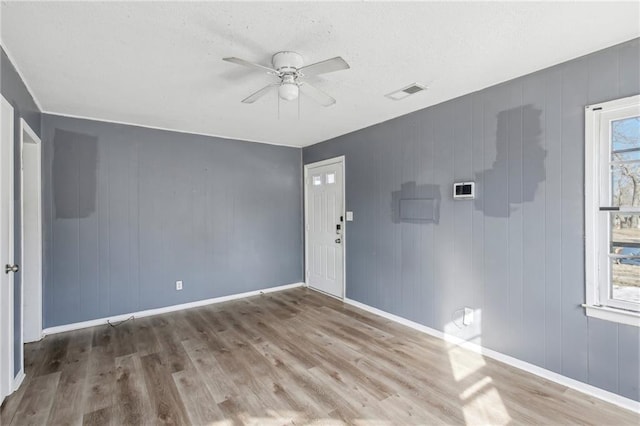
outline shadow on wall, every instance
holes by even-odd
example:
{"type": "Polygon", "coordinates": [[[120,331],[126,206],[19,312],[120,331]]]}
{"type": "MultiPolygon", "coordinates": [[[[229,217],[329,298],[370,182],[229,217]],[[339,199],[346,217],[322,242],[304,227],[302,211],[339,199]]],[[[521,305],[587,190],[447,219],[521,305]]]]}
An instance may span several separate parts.
{"type": "Polygon", "coordinates": [[[439,185],[427,184],[417,185],[415,181],[403,183],[400,190],[392,192],[392,200],[391,204],[392,218],[393,223],[413,223],[417,224],[438,223],[439,219],[439,210],[441,197],[439,185]]]}
{"type": "Polygon", "coordinates": [[[96,201],[97,181],[96,177],[97,167],[97,137],[63,130],[56,128],[53,141],[53,182],[55,213],[55,217],[61,219],[84,218],[88,217],[96,211],[96,201]]]}
{"type": "Polygon", "coordinates": [[[493,217],[509,217],[510,213],[515,210],[517,204],[533,201],[539,184],[545,180],[545,165],[546,151],[542,146],[542,128],[540,119],[542,111],[530,105],[526,105],[500,112],[497,117],[496,140],[496,158],[491,168],[476,174],[474,179],[480,183],[478,195],[474,203],[475,210],[482,210],[485,215],[493,217]],[[509,171],[510,163],[515,160],[509,158],[510,144],[509,123],[517,123],[521,124],[522,144],[522,155],[518,173],[522,175],[521,198],[517,203],[510,202],[504,203],[491,203],[483,202],[484,196],[490,191],[500,191],[504,189],[508,192],[509,171]]]}

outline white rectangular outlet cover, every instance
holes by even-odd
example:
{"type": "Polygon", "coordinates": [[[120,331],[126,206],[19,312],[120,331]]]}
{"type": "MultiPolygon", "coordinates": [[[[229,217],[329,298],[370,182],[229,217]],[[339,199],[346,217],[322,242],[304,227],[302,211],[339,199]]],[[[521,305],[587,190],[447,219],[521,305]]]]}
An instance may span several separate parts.
{"type": "Polygon", "coordinates": [[[474,311],[472,308],[466,307],[464,308],[463,325],[467,326],[472,324],[474,320],[474,311]]]}
{"type": "Polygon", "coordinates": [[[176,290],[182,290],[183,286],[183,281],[181,280],[177,281],[176,282],[176,290]]]}
{"type": "Polygon", "coordinates": [[[353,221],[353,212],[351,211],[347,211],[346,214],[346,221],[353,221]]]}

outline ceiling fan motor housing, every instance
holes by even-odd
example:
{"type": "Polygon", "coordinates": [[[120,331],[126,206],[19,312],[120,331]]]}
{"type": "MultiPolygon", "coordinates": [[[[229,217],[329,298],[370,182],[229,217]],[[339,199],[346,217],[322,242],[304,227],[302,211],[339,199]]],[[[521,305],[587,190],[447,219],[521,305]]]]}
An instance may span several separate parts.
{"type": "Polygon", "coordinates": [[[295,52],[289,51],[283,51],[277,53],[273,55],[272,60],[273,67],[278,71],[284,73],[291,72],[295,72],[302,67],[304,63],[301,55],[295,52]]]}

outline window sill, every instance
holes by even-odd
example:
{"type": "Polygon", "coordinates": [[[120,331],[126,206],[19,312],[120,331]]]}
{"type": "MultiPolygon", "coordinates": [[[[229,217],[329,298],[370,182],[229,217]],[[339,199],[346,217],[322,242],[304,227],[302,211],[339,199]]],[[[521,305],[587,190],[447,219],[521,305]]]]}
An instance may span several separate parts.
{"type": "Polygon", "coordinates": [[[582,306],[585,308],[587,316],[588,316],[605,320],[633,326],[640,327],[640,312],[636,312],[604,306],[599,306],[583,304],[582,306]]]}

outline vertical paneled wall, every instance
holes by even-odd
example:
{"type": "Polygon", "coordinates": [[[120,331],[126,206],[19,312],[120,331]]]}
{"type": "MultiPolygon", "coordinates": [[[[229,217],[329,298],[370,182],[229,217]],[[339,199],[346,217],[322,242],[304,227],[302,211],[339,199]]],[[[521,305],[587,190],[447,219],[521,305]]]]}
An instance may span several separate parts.
{"type": "MultiPolygon", "coordinates": [[[[0,46],[0,92],[14,109],[14,173],[14,241],[15,263],[20,263],[21,243],[20,237],[21,233],[21,212],[20,187],[21,183],[20,164],[20,119],[24,119],[36,134],[40,135],[40,129],[41,113],[27,87],[3,49],[0,46]]],[[[22,275],[19,271],[14,278],[14,360],[14,374],[18,373],[22,363],[18,361],[21,355],[22,335],[21,319],[22,315],[22,275]]]]}
{"type": "Polygon", "coordinates": [[[48,115],[43,115],[43,174],[45,251],[44,326],[48,327],[255,290],[302,281],[302,186],[301,149],[200,136],[48,115]],[[183,291],[175,291],[175,280],[184,280],[183,291]]]}
{"type": "Polygon", "coordinates": [[[487,347],[559,373],[636,400],[640,400],[640,329],[587,317],[579,305],[584,302],[584,106],[640,93],[640,43],[638,39],[608,49],[362,130],[303,149],[304,164],[340,155],[346,155],[346,209],[354,212],[354,222],[347,223],[346,281],[347,297],[443,331],[475,341],[487,347]],[[436,222],[413,223],[393,220],[398,198],[428,198],[437,200],[438,209],[436,222]],[[453,181],[476,181],[479,195],[474,201],[454,201],[451,196],[453,181]],[[472,327],[459,329],[455,320],[464,305],[476,309],[476,321],[472,327]]]}

